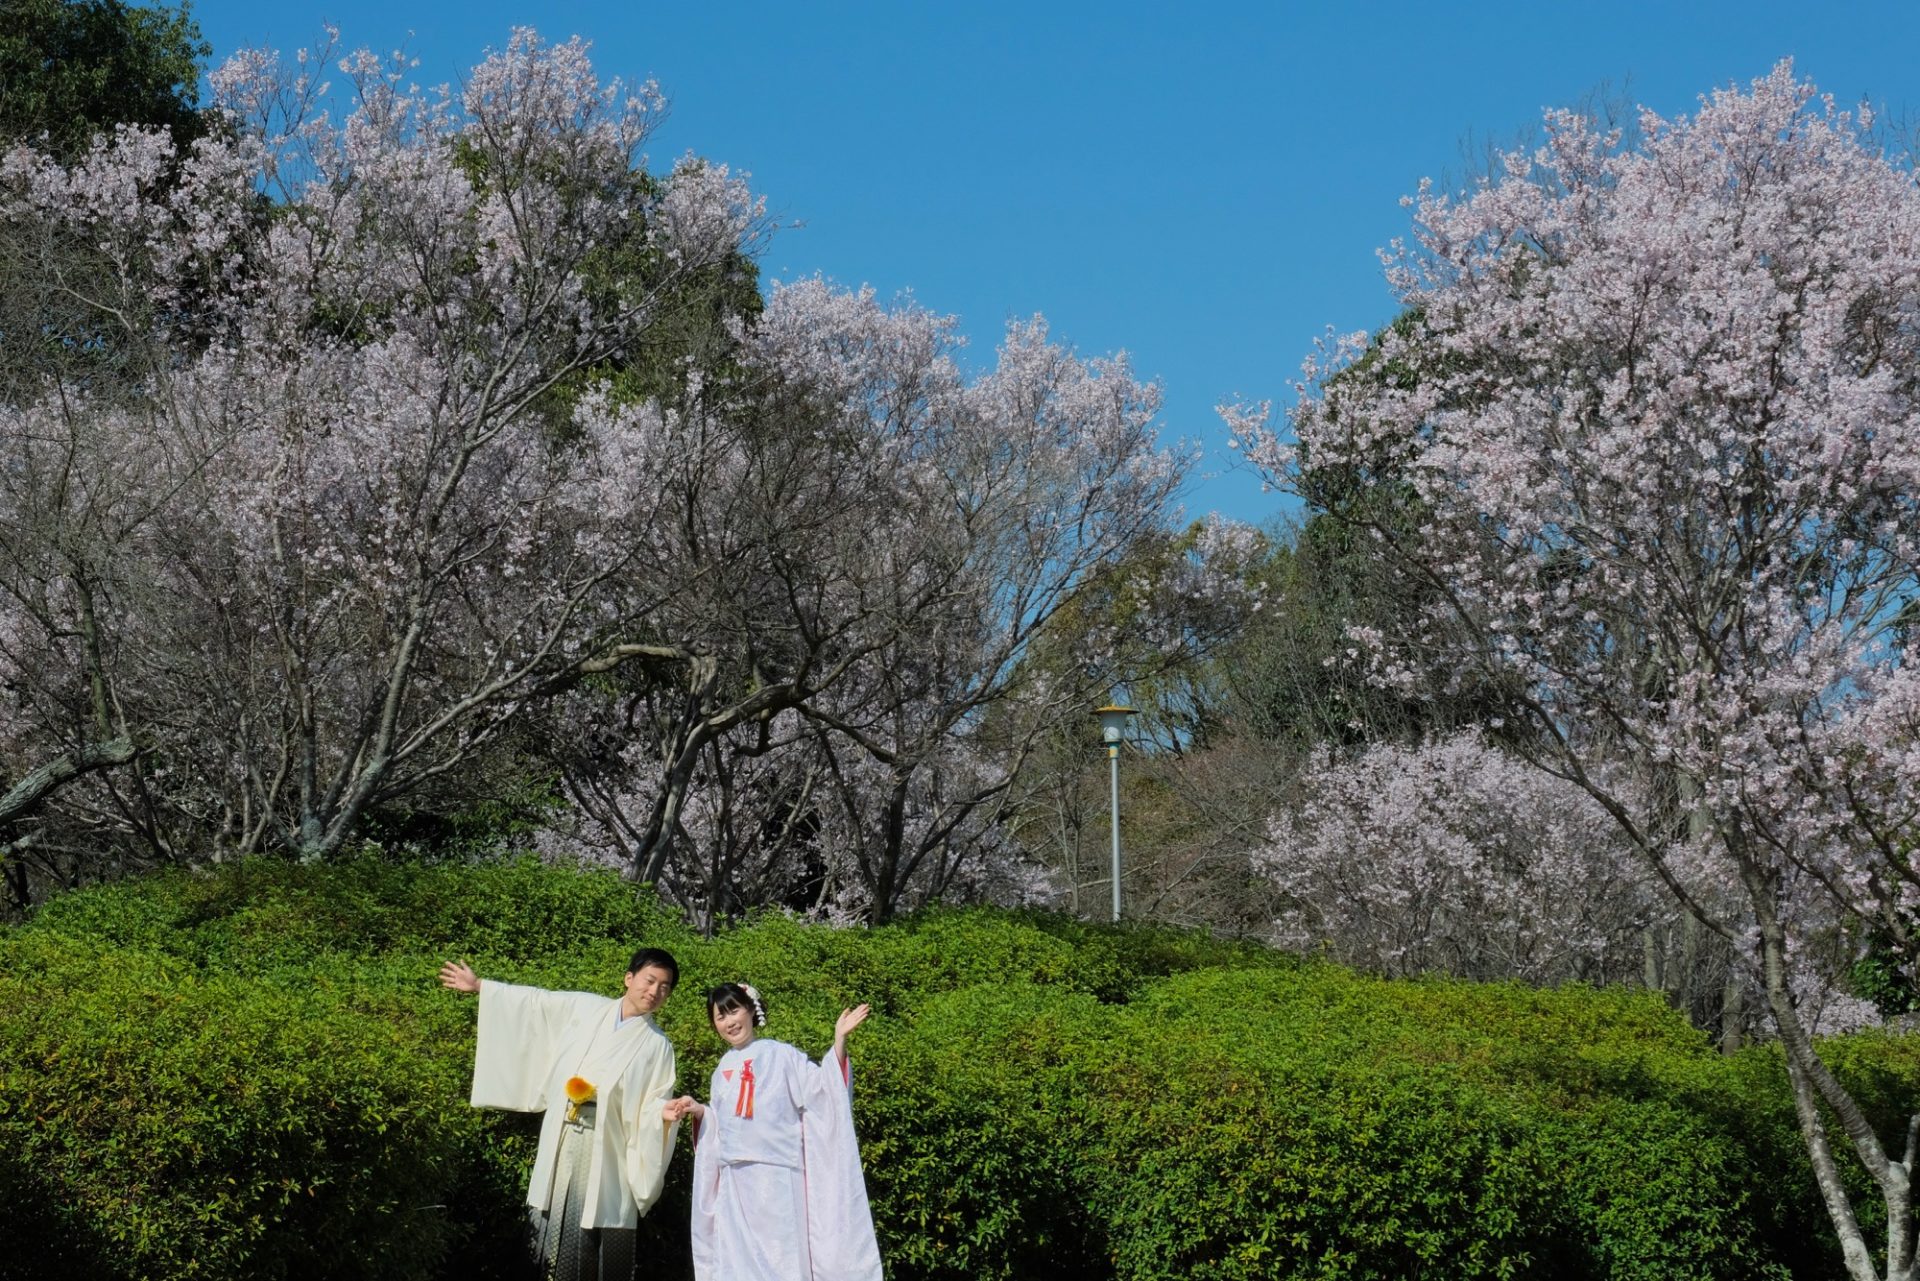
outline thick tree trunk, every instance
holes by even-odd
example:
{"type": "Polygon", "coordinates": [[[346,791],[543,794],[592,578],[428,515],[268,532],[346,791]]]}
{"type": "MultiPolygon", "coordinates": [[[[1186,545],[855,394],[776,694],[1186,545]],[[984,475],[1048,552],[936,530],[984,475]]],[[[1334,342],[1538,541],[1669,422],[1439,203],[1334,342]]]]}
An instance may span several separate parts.
{"type": "Polygon", "coordinates": [[[1723,988],[1720,1024],[1719,1048],[1724,1055],[1732,1055],[1740,1050],[1744,1042],[1745,987],[1735,977],[1729,977],[1723,988]]]}

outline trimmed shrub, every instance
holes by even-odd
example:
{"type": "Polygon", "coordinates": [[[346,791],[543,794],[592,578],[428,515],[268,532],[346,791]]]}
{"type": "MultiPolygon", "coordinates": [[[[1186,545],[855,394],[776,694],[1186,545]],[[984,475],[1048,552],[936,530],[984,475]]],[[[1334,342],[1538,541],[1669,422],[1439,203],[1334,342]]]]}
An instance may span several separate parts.
{"type": "MultiPolygon", "coordinates": [[[[200,875],[173,873],[66,897],[0,942],[0,1277],[490,1277],[515,1268],[535,1119],[467,1108],[475,1007],[437,986],[439,960],[461,955],[491,978],[612,994],[634,946],[665,945],[682,961],[681,991],[660,1014],[680,1053],[681,1088],[701,1095],[722,1046],[705,1019],[705,988],[746,978],[768,998],[771,1034],[822,1054],[839,1009],[867,999],[877,1015],[854,1041],[855,1106],[882,1249],[894,1279],[945,1278],[1783,1277],[1830,1272],[1836,1252],[1800,1146],[1778,1050],[1762,1046],[1725,1059],[1676,1014],[1643,992],[1385,980],[1186,932],[977,910],[931,912],[875,930],[837,930],[767,914],[705,940],[618,876],[516,863],[421,868],[363,859],[321,868],[252,862],[200,875]]],[[[1831,1043],[1831,1059],[1892,1142],[1920,1089],[1920,1039],[1877,1034],[1831,1043]]],[[[655,1276],[685,1276],[689,1161],[680,1160],[642,1233],[655,1276]]]]}
{"type": "Polygon", "coordinates": [[[1114,1114],[1100,1216],[1113,1227],[1121,1277],[1786,1276],[1773,1248],[1775,1224],[1749,1194],[1773,1175],[1738,1123],[1692,1106],[1698,1075],[1725,1070],[1703,1039],[1657,1000],[1638,994],[1443,982],[1382,982],[1323,965],[1286,972],[1200,972],[1169,979],[1127,1010],[1132,1045],[1150,1048],[1137,1067],[1100,1084],[1114,1114]]]}
{"type": "Polygon", "coordinates": [[[961,989],[929,1000],[910,1023],[895,1023],[878,1038],[856,1102],[863,1135],[863,1156],[884,1253],[897,1277],[982,1278],[1092,1278],[1112,1275],[1103,1228],[1087,1211],[1084,1160],[1100,1141],[1090,1106],[1089,1073],[1124,1048],[1115,1041],[1112,1013],[1086,995],[1061,988],[1013,985],[961,989]]]}
{"type": "Polygon", "coordinates": [[[455,866],[388,863],[372,856],[310,866],[256,858],[204,872],[171,871],[66,896],[45,905],[31,923],[33,932],[64,934],[178,957],[203,967],[237,971],[289,966],[297,970],[324,954],[478,956],[509,962],[565,962],[583,947],[605,942],[623,948],[621,966],[640,941],[675,949],[695,937],[678,916],[610,871],[554,868],[529,859],[455,866]]]}
{"type": "Polygon", "coordinates": [[[51,1222],[8,1232],[4,1268],[22,1277],[61,1275],[59,1252],[74,1249],[91,1257],[91,1274],[151,1277],[265,1277],[430,1274],[482,1231],[461,1202],[487,1204],[484,1126],[458,1106],[466,1084],[451,1045],[458,1020],[389,997],[385,983],[318,966],[299,984],[222,974],[201,975],[171,959],[41,933],[7,939],[0,988],[0,1145],[17,1180],[25,1170],[56,1209],[51,1222]]]}

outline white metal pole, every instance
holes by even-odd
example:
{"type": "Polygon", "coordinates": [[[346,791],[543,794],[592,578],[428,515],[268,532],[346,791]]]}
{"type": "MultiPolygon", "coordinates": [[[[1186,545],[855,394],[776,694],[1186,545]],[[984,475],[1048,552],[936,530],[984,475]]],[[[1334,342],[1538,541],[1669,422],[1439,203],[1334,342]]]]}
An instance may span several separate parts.
{"type": "Polygon", "coordinates": [[[1119,743],[1110,743],[1109,747],[1111,808],[1110,812],[1112,899],[1112,918],[1115,923],[1120,922],[1122,909],[1120,819],[1118,777],[1119,743]]]}

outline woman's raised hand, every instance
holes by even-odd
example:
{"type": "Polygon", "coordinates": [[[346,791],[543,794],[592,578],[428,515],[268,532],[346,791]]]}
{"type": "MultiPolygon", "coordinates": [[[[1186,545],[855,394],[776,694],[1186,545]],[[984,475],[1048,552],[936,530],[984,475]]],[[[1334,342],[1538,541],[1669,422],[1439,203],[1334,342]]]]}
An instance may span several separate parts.
{"type": "Polygon", "coordinates": [[[835,1042],[843,1041],[848,1034],[866,1020],[870,1013],[870,1005],[865,1002],[856,1007],[842,1011],[835,1023],[835,1042]]]}
{"type": "Polygon", "coordinates": [[[836,1021],[832,1053],[844,1065],[847,1059],[845,1044],[848,1034],[866,1020],[870,1012],[870,1005],[863,1003],[853,1008],[843,1010],[836,1021]]]}

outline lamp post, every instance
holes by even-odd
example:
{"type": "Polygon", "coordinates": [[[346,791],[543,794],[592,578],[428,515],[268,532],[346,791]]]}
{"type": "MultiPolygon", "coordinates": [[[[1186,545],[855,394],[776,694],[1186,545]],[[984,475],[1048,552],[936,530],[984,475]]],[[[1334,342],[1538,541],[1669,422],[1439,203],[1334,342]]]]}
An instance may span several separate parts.
{"type": "Polygon", "coordinates": [[[1121,857],[1119,817],[1118,764],[1120,747],[1130,718],[1138,714],[1137,709],[1116,704],[1110,704],[1094,710],[1099,719],[1102,739],[1106,745],[1110,764],[1110,816],[1111,850],[1112,918],[1117,923],[1121,918],[1121,857]]]}

